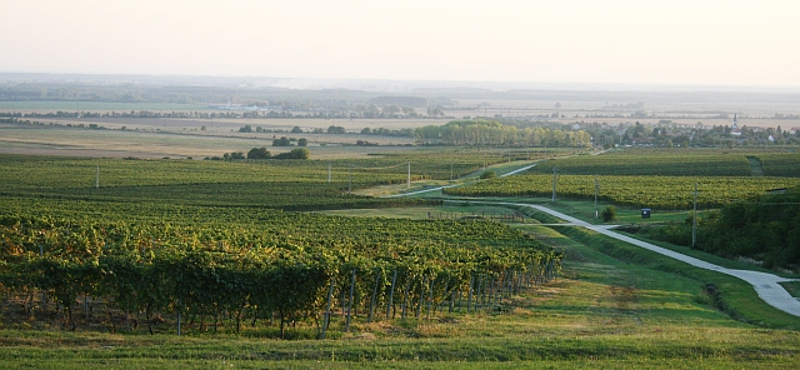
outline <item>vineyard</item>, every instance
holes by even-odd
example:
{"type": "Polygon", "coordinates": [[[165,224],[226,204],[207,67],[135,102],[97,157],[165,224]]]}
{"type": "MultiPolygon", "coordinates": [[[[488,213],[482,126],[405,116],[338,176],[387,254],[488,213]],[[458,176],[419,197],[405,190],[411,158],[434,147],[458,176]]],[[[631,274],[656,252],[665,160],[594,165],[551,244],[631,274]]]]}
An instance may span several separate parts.
{"type": "Polygon", "coordinates": [[[771,176],[800,177],[800,154],[764,154],[755,156],[761,164],[764,171],[764,175],[771,176]]]}
{"type": "Polygon", "coordinates": [[[122,203],[156,202],[160,203],[215,206],[246,206],[290,210],[305,210],[383,207],[419,204],[416,200],[372,198],[351,194],[352,190],[381,184],[404,183],[408,180],[408,163],[412,166],[411,180],[435,179],[442,180],[459,177],[477,170],[486,164],[502,161],[502,152],[476,154],[476,151],[452,151],[435,157],[426,153],[400,156],[378,155],[362,159],[323,161],[284,160],[280,161],[217,161],[80,159],[4,155],[0,156],[0,182],[4,185],[0,195],[16,197],[37,197],[122,203]]]}
{"type": "MultiPolygon", "coordinates": [[[[373,321],[398,317],[428,317],[442,311],[473,310],[487,306],[530,285],[542,283],[556,275],[561,257],[523,234],[500,224],[480,221],[421,221],[353,218],[229,208],[226,214],[203,221],[181,222],[181,216],[171,215],[175,222],[122,221],[88,216],[81,220],[34,216],[47,204],[30,201],[3,208],[0,231],[3,272],[0,276],[0,285],[13,303],[5,311],[18,310],[43,326],[54,325],[74,330],[80,325],[113,331],[128,329],[142,321],[150,332],[173,330],[172,325],[184,318],[184,331],[227,330],[241,331],[243,321],[255,328],[277,324],[283,338],[289,325],[323,338],[327,328],[347,330],[352,319],[373,321]]],[[[75,213],[86,204],[74,203],[75,213]]],[[[1,317],[15,316],[9,311],[1,317]]],[[[191,208],[181,210],[191,215],[191,208]]]]}
{"type": "Polygon", "coordinates": [[[503,225],[478,220],[424,221],[352,218],[283,211],[411,205],[424,201],[408,199],[380,199],[349,194],[349,189],[407,180],[408,161],[419,170],[414,178],[446,178],[475,171],[489,161],[502,160],[501,154],[476,156],[474,150],[426,160],[425,156],[383,157],[344,161],[250,161],[122,160],[0,156],[0,255],[0,285],[5,297],[0,314],[5,326],[17,324],[16,317],[37,328],[55,327],[76,330],[172,332],[240,331],[276,332],[275,336],[325,337],[349,330],[351,323],[410,317],[433,317],[443,312],[472,311],[500,304],[501,299],[554,277],[559,270],[561,256],[520,232],[503,225]]]}
{"type": "Polygon", "coordinates": [[[739,155],[717,154],[706,154],[684,155],[679,154],[647,155],[606,154],[599,156],[581,156],[555,160],[542,163],[532,170],[537,173],[553,173],[553,168],[557,166],[559,173],[574,175],[591,175],[610,176],[614,175],[643,176],[751,176],[750,167],[747,157],[743,154],[739,155]]]}
{"type": "MultiPolygon", "coordinates": [[[[634,207],[645,207],[664,210],[683,210],[692,208],[694,201],[694,186],[698,184],[698,207],[703,209],[715,208],[741,200],[752,199],[774,189],[800,186],[800,179],[794,178],[757,177],[703,177],[681,176],[598,176],[598,199],[620,205],[634,207]]],[[[458,196],[548,197],[553,195],[553,175],[540,175],[526,175],[481,182],[464,187],[444,189],[444,194],[458,196]]],[[[585,175],[558,175],[556,186],[557,198],[593,200],[595,193],[595,176],[585,175]]]]}

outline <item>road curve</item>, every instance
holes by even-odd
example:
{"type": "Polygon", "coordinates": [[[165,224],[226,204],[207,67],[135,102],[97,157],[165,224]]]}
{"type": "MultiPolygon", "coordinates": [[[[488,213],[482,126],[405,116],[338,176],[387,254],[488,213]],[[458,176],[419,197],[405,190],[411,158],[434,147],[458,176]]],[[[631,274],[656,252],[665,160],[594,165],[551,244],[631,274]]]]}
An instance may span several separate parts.
{"type": "Polygon", "coordinates": [[[751,284],[760,298],[770,305],[780,310],[796,316],[800,316],[800,300],[791,296],[779,283],[781,282],[798,281],[794,279],[788,279],[771,274],[757,271],[729,269],[689,256],[614,232],[609,227],[600,225],[593,225],[586,222],[542,206],[518,203],[484,202],[495,204],[528,207],[547,213],[570,223],[565,225],[581,226],[607,236],[663,255],[689,264],[696,267],[714,271],[739,278],[751,284]]]}

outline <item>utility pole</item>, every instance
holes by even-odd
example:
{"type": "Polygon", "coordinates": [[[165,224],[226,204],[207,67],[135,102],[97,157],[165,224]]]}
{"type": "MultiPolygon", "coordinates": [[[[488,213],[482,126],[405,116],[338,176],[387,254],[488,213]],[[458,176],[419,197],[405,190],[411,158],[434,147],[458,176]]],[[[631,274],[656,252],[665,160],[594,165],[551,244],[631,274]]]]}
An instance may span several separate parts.
{"type": "Polygon", "coordinates": [[[698,185],[699,184],[695,183],[694,200],[694,212],[693,217],[692,238],[692,248],[695,248],[696,244],[696,240],[697,218],[697,205],[698,189],[698,185]]]}
{"type": "Polygon", "coordinates": [[[408,162],[408,167],[407,184],[407,188],[410,189],[411,187],[411,162],[408,162]]]}
{"type": "Polygon", "coordinates": [[[95,188],[99,188],[99,166],[97,166],[96,169],[96,175],[95,188]]]}
{"type": "Polygon", "coordinates": [[[328,165],[328,181],[326,182],[330,183],[331,181],[331,162],[329,162],[328,165]]]}
{"type": "Polygon", "coordinates": [[[352,164],[349,164],[348,167],[349,180],[348,183],[348,194],[350,194],[352,189],[352,164]]]}
{"type": "Polygon", "coordinates": [[[595,203],[595,219],[598,219],[599,214],[598,209],[598,204],[597,204],[599,188],[598,176],[596,174],[595,179],[595,199],[594,197],[595,203]]]}
{"type": "Polygon", "coordinates": [[[451,173],[450,180],[452,181],[454,177],[453,163],[451,160],[451,173]]]}
{"type": "Polygon", "coordinates": [[[556,200],[556,194],[557,174],[557,167],[554,166],[553,171],[554,171],[553,176],[553,187],[552,198],[552,202],[555,202],[556,200]]]}

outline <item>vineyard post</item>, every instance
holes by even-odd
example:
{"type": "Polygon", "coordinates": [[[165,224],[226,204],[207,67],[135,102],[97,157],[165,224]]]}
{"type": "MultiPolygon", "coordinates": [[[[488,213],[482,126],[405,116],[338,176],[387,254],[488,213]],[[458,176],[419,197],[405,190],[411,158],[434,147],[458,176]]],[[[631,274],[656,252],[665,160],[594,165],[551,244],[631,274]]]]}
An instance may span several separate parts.
{"type": "Polygon", "coordinates": [[[350,163],[348,166],[349,181],[348,182],[348,194],[350,194],[352,189],[352,166],[350,163]]]}
{"type": "Polygon", "coordinates": [[[331,166],[332,166],[330,161],[329,160],[328,167],[328,175],[327,182],[330,183],[331,183],[331,170],[332,170],[331,166]]]}
{"type": "Polygon", "coordinates": [[[697,219],[697,205],[698,189],[698,185],[699,184],[695,183],[694,196],[693,218],[692,233],[692,248],[696,248],[696,239],[697,219]]]}
{"type": "Polygon", "coordinates": [[[595,204],[595,219],[598,219],[599,214],[598,209],[598,205],[597,203],[599,188],[598,176],[596,174],[595,179],[595,198],[594,196],[595,204]]]}
{"type": "Polygon", "coordinates": [[[451,313],[454,312],[455,300],[455,294],[456,290],[455,287],[451,290],[449,306],[449,311],[447,312],[451,313]]]}
{"type": "Polygon", "coordinates": [[[377,293],[381,275],[379,270],[376,274],[375,284],[374,287],[370,303],[370,307],[367,321],[368,323],[372,322],[377,293]]]}
{"type": "Polygon", "coordinates": [[[430,282],[428,300],[426,306],[427,315],[427,319],[430,319],[432,308],[435,309],[435,307],[433,304],[433,290],[434,292],[436,278],[434,277],[430,282]]]}
{"type": "Polygon", "coordinates": [[[421,317],[422,307],[424,303],[425,289],[427,285],[427,276],[424,276],[422,282],[420,283],[419,298],[418,304],[416,308],[415,318],[419,318],[421,317]]]}
{"type": "Polygon", "coordinates": [[[397,270],[394,270],[393,274],[392,283],[390,289],[389,298],[387,302],[386,320],[390,320],[391,311],[393,303],[393,296],[396,282],[397,278],[397,270]]]}
{"type": "Polygon", "coordinates": [[[348,332],[351,320],[351,315],[353,303],[354,290],[355,286],[356,274],[356,269],[354,268],[352,272],[351,284],[350,289],[346,319],[345,332],[348,332]]]}
{"type": "Polygon", "coordinates": [[[97,166],[96,169],[96,175],[95,188],[99,188],[99,166],[97,166]]]}
{"type": "Polygon", "coordinates": [[[408,296],[408,292],[410,288],[410,276],[406,275],[406,282],[403,295],[403,302],[401,306],[402,307],[401,312],[401,318],[405,320],[407,310],[408,296]]]}
{"type": "Polygon", "coordinates": [[[469,285],[468,295],[467,304],[467,312],[470,312],[472,307],[473,286],[474,280],[474,274],[472,274],[471,277],[469,285]]]}
{"type": "Polygon", "coordinates": [[[331,310],[331,305],[333,293],[335,282],[335,277],[333,277],[330,284],[329,289],[325,314],[322,331],[321,335],[321,339],[325,339],[327,329],[330,322],[331,310]]]}

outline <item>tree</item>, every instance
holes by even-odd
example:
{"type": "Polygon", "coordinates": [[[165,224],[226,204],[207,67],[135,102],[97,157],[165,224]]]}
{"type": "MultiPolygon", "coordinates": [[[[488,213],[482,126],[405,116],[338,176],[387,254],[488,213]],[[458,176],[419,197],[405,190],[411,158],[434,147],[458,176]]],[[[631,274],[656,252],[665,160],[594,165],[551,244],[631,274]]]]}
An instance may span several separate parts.
{"type": "Polygon", "coordinates": [[[346,134],[346,132],[345,127],[332,125],[331,127],[330,125],[327,131],[328,134],[346,134]]]}
{"type": "Polygon", "coordinates": [[[274,157],[276,159],[299,159],[304,160],[309,158],[310,153],[307,148],[297,148],[285,153],[281,153],[274,157]]]}
{"type": "Polygon", "coordinates": [[[284,136],[279,139],[274,140],[272,145],[275,146],[291,146],[291,140],[284,136]]]}
{"type": "Polygon", "coordinates": [[[308,144],[308,140],[305,138],[300,138],[298,141],[297,145],[301,147],[306,147],[308,144]]]}
{"type": "Polygon", "coordinates": [[[248,152],[247,157],[249,159],[268,159],[270,158],[270,154],[265,147],[260,147],[262,148],[253,148],[248,152]]]}
{"type": "Polygon", "coordinates": [[[253,132],[253,130],[251,126],[249,125],[247,125],[239,129],[239,132],[248,133],[253,132]]]}
{"type": "Polygon", "coordinates": [[[361,130],[361,134],[364,135],[368,135],[372,134],[372,130],[368,127],[365,127],[365,128],[361,130]]]}
{"type": "Polygon", "coordinates": [[[303,133],[303,131],[299,126],[295,126],[291,131],[291,133],[303,133]]]}

